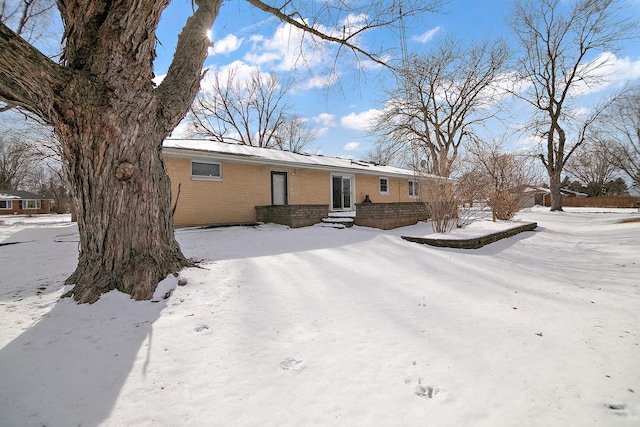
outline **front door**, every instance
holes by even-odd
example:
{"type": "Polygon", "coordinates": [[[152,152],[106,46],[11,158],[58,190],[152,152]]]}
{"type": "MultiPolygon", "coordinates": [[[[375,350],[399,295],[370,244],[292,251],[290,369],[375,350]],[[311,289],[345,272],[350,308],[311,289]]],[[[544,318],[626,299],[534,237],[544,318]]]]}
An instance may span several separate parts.
{"type": "Polygon", "coordinates": [[[271,172],[271,178],[272,200],[272,205],[288,205],[287,188],[287,172],[271,172]]]}
{"type": "Polygon", "coordinates": [[[332,210],[348,210],[353,209],[352,202],[353,185],[352,184],[352,177],[338,176],[332,176],[332,210]]]}

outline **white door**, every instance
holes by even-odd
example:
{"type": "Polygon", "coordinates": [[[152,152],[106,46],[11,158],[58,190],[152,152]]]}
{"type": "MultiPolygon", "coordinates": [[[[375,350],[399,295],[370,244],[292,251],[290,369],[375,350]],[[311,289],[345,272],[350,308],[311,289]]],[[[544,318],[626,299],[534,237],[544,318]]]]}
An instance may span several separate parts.
{"type": "Polygon", "coordinates": [[[272,199],[272,205],[288,205],[287,194],[287,172],[272,172],[271,175],[272,199]]]}

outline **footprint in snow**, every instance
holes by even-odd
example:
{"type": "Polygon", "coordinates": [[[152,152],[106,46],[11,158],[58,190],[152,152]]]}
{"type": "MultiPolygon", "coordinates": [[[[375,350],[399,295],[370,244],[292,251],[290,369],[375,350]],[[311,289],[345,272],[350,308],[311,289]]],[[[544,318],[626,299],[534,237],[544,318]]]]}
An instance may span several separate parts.
{"type": "Polygon", "coordinates": [[[631,415],[634,416],[631,414],[635,411],[628,411],[629,407],[625,404],[605,404],[605,407],[611,411],[611,413],[615,414],[622,417],[627,417],[631,415]]]}
{"type": "Polygon", "coordinates": [[[305,369],[306,367],[302,360],[298,360],[291,358],[287,358],[280,362],[280,367],[282,370],[289,371],[301,371],[305,369]]]}
{"type": "Polygon", "coordinates": [[[424,386],[418,385],[415,390],[415,394],[421,397],[426,397],[430,399],[433,398],[441,393],[441,389],[437,387],[428,386],[424,386]]]}

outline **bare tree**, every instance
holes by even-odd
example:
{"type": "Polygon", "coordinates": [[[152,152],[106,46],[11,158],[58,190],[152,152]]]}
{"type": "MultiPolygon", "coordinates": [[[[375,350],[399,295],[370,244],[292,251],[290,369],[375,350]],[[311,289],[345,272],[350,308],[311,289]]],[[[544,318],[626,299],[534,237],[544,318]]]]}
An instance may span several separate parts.
{"type": "MultiPolygon", "coordinates": [[[[0,103],[33,113],[52,126],[61,143],[63,166],[72,189],[80,237],[80,250],[77,268],[65,283],[75,285],[69,293],[79,302],[94,302],[106,291],[117,289],[137,299],[150,299],[160,279],[191,264],[182,253],[175,238],[172,218],[170,184],[162,156],[162,142],[184,117],[197,94],[202,76],[202,66],[211,43],[206,35],[218,15],[223,0],[194,0],[192,13],[179,35],[172,62],[163,81],[157,87],[153,82],[153,63],[156,56],[156,29],[169,0],[144,0],[124,2],[57,0],[56,4],[63,23],[61,64],[54,62],[17,34],[6,20],[0,23],[0,103]]],[[[261,0],[246,0],[250,5],[304,31],[316,40],[336,43],[339,48],[384,65],[383,58],[358,46],[359,36],[368,30],[397,23],[402,17],[433,10],[443,1],[379,1],[362,3],[289,1],[273,4],[261,0]],[[338,30],[346,16],[353,13],[365,16],[358,27],[346,32],[338,30]]]]}
{"type": "Polygon", "coordinates": [[[474,168],[464,181],[471,182],[478,195],[484,199],[492,211],[493,220],[507,220],[512,219],[514,215],[524,207],[529,195],[528,191],[532,185],[538,184],[540,178],[535,167],[532,156],[527,153],[505,152],[500,142],[488,143],[477,140],[475,146],[469,150],[473,160],[474,168]]]}
{"type": "Polygon", "coordinates": [[[512,15],[511,25],[519,41],[522,53],[517,68],[526,90],[516,94],[535,109],[532,124],[533,132],[544,140],[545,150],[539,155],[548,173],[551,196],[551,210],[562,210],[561,185],[561,176],[565,165],[577,148],[584,143],[586,133],[599,114],[600,108],[585,120],[576,115],[572,108],[572,103],[581,92],[598,83],[602,77],[603,67],[608,64],[600,58],[594,61],[593,55],[610,50],[616,52],[617,43],[632,36],[637,24],[629,15],[620,1],[612,0],[579,0],[571,4],[566,14],[562,10],[565,5],[559,0],[518,0],[515,5],[512,15]]]}
{"type": "Polygon", "coordinates": [[[612,161],[607,148],[603,144],[593,143],[585,143],[578,148],[565,167],[566,172],[581,183],[589,196],[594,197],[605,195],[605,185],[610,181],[614,179],[618,171],[618,169],[612,161]]]}
{"type": "Polygon", "coordinates": [[[32,170],[35,159],[35,154],[31,145],[24,141],[13,138],[7,138],[0,135],[0,189],[21,189],[28,180],[29,175],[32,170]]]}
{"type": "Polygon", "coordinates": [[[60,162],[46,165],[41,165],[35,168],[30,175],[28,189],[41,195],[52,201],[51,210],[56,213],[69,213],[71,210],[71,196],[68,185],[66,184],[60,162]]]}
{"type": "Polygon", "coordinates": [[[288,101],[288,93],[293,89],[294,79],[282,80],[274,73],[266,74],[254,69],[246,79],[241,76],[237,67],[231,67],[223,71],[215,70],[211,78],[205,80],[210,83],[196,98],[191,108],[192,118],[191,123],[194,134],[207,137],[220,142],[232,142],[246,145],[300,152],[314,141],[315,134],[303,119],[290,113],[291,107],[288,101]]]}
{"type": "Polygon", "coordinates": [[[599,121],[596,137],[601,147],[605,150],[611,161],[630,179],[633,186],[640,190],[640,86],[635,86],[627,90],[613,102],[599,121]]]}
{"type": "Polygon", "coordinates": [[[274,137],[280,127],[284,122],[288,107],[286,96],[292,85],[292,81],[280,82],[276,74],[263,74],[257,69],[253,70],[246,80],[241,78],[236,67],[232,67],[223,72],[216,70],[210,80],[211,85],[197,96],[192,106],[194,132],[199,135],[208,136],[215,140],[234,142],[241,144],[269,148],[275,144],[274,137]]]}
{"type": "Polygon", "coordinates": [[[275,140],[275,147],[281,150],[289,151],[299,153],[309,150],[317,136],[317,131],[310,126],[308,121],[303,118],[296,115],[287,115],[282,124],[274,136],[275,140]]]}
{"type": "Polygon", "coordinates": [[[413,152],[412,156],[426,159],[429,173],[449,178],[464,141],[472,139],[476,127],[495,116],[495,110],[491,106],[497,99],[496,87],[509,59],[509,51],[504,41],[500,40],[474,43],[464,47],[462,40],[446,39],[426,55],[414,55],[406,59],[398,72],[397,86],[389,91],[385,109],[377,118],[373,127],[381,145],[379,151],[388,154],[384,156],[392,159],[407,150],[413,152]]]}

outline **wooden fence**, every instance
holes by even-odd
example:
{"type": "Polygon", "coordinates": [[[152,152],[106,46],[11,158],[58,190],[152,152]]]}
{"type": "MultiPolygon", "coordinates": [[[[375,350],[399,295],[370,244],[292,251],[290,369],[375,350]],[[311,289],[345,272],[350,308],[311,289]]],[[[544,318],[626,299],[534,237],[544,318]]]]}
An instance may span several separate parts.
{"type": "MultiPolygon", "coordinates": [[[[631,208],[638,208],[638,203],[640,203],[640,197],[636,196],[624,196],[620,197],[589,197],[585,198],[571,197],[563,197],[562,202],[562,207],[608,207],[631,208]]],[[[545,206],[550,206],[550,197],[547,196],[543,198],[545,206]]]]}

